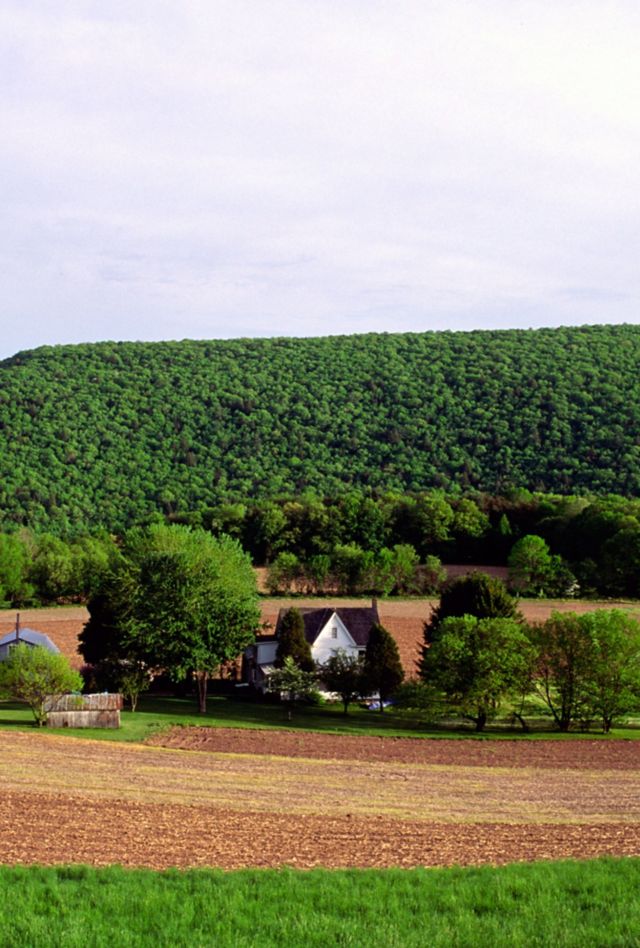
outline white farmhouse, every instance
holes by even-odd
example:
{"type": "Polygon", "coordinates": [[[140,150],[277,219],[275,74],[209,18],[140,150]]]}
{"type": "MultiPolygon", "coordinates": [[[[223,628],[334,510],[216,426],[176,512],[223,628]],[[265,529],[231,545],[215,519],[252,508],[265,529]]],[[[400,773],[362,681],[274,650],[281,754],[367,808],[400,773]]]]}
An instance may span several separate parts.
{"type": "MultiPolygon", "coordinates": [[[[322,664],[339,650],[355,655],[365,652],[372,626],[380,622],[375,598],[369,607],[302,607],[297,609],[303,617],[305,637],[311,648],[312,657],[316,664],[322,664]]],[[[255,644],[246,649],[244,656],[244,678],[251,685],[261,691],[265,690],[267,678],[274,668],[281,622],[288,609],[280,609],[274,635],[259,638],[255,644]]]]}

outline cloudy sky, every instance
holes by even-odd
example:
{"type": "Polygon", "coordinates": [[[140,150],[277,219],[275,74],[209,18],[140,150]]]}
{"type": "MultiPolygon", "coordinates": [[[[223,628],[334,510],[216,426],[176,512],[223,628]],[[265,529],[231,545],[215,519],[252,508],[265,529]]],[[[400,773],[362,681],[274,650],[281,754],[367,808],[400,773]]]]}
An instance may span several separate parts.
{"type": "Polygon", "coordinates": [[[0,0],[0,96],[2,135],[0,154],[0,278],[4,303],[0,356],[43,344],[110,339],[210,338],[640,321],[640,7],[635,0],[584,2],[541,0],[117,0],[0,0]]]}

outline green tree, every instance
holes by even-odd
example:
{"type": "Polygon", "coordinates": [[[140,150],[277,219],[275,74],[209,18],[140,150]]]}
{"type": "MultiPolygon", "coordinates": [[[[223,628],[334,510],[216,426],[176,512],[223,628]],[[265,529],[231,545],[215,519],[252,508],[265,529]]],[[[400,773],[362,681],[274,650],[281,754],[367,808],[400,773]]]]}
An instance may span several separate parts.
{"type": "Polygon", "coordinates": [[[475,502],[468,498],[462,498],[455,507],[452,527],[452,531],[458,538],[467,538],[478,539],[484,536],[489,530],[490,524],[488,516],[484,512],[480,510],[475,502]]]}
{"type": "Polygon", "coordinates": [[[591,643],[578,614],[553,612],[551,616],[545,623],[532,626],[530,635],[537,653],[535,681],[538,691],[547,705],[558,728],[565,732],[569,730],[572,722],[583,714],[585,697],[585,684],[588,677],[592,655],[591,643]]]}
{"type": "Polygon", "coordinates": [[[364,568],[366,563],[365,552],[355,543],[337,544],[332,552],[332,571],[339,593],[353,594],[358,592],[362,586],[364,568]]]}
{"type": "Polygon", "coordinates": [[[516,542],[511,551],[508,558],[509,576],[509,585],[521,595],[543,595],[553,576],[554,565],[549,547],[544,539],[535,535],[527,535],[516,542]]]}
{"type": "Polygon", "coordinates": [[[298,666],[291,656],[286,656],[281,668],[277,668],[269,675],[267,688],[270,691],[279,693],[287,708],[287,716],[290,721],[293,710],[298,702],[310,697],[315,691],[317,680],[314,672],[306,671],[298,666]]]}
{"type": "Polygon", "coordinates": [[[327,554],[316,554],[310,558],[305,570],[307,581],[313,592],[320,592],[325,589],[330,576],[331,568],[331,557],[327,554]]]}
{"type": "Polygon", "coordinates": [[[110,569],[112,561],[117,557],[117,550],[113,539],[106,532],[95,536],[85,536],[78,539],[71,545],[71,553],[74,558],[74,580],[75,588],[72,592],[74,598],[85,599],[98,591],[110,569]]]}
{"type": "Polygon", "coordinates": [[[425,642],[426,647],[437,637],[440,624],[448,617],[470,615],[479,618],[517,618],[517,600],[508,593],[504,583],[500,580],[478,572],[455,578],[442,588],[439,605],[433,610],[430,620],[424,626],[425,642]]]}
{"type": "Polygon", "coordinates": [[[637,709],[640,698],[640,624],[620,610],[596,610],[580,615],[573,613],[554,613],[544,625],[532,629],[533,640],[538,650],[538,687],[560,730],[567,731],[576,720],[587,721],[598,717],[604,731],[608,732],[615,720],[625,713],[637,709]]]}
{"type": "Polygon", "coordinates": [[[278,643],[275,662],[276,668],[282,668],[287,658],[291,658],[298,667],[307,672],[313,672],[315,667],[310,646],[305,637],[303,616],[298,609],[291,608],[283,615],[278,632],[278,643]]]}
{"type": "Polygon", "coordinates": [[[602,549],[601,574],[601,584],[609,595],[636,597],[640,594],[640,528],[635,522],[627,525],[604,543],[602,549]]]}
{"type": "Polygon", "coordinates": [[[637,711],[640,706],[640,624],[620,610],[597,610],[580,616],[580,622],[590,645],[590,660],[585,680],[585,691],[584,702],[590,715],[599,718],[603,731],[607,733],[615,721],[629,711],[637,711]]]}
{"type": "Polygon", "coordinates": [[[439,594],[446,579],[446,572],[439,558],[435,556],[430,555],[425,558],[424,564],[420,571],[421,581],[421,593],[428,595],[439,594]]]}
{"type": "Polygon", "coordinates": [[[368,582],[367,584],[376,595],[387,596],[392,592],[395,582],[393,570],[394,570],[394,556],[393,551],[386,547],[383,547],[374,554],[369,570],[368,582]]]}
{"type": "Polygon", "coordinates": [[[273,594],[290,592],[295,585],[300,581],[302,574],[302,567],[298,557],[295,553],[285,552],[280,552],[268,569],[266,582],[269,591],[273,594]]]}
{"type": "Polygon", "coordinates": [[[208,533],[185,526],[153,525],[145,530],[134,529],[125,536],[121,558],[105,584],[101,609],[106,622],[106,635],[115,633],[123,648],[123,655],[151,667],[165,668],[179,681],[194,673],[197,682],[199,710],[205,714],[208,677],[217,671],[221,663],[233,659],[253,640],[259,621],[255,575],[248,558],[236,541],[226,536],[214,537],[208,533]]]}
{"type": "Polygon", "coordinates": [[[129,637],[118,621],[118,611],[114,605],[118,596],[117,583],[113,583],[110,591],[106,591],[106,577],[102,577],[103,592],[94,595],[87,604],[89,617],[79,636],[79,651],[88,665],[87,672],[92,689],[120,691],[129,702],[132,711],[136,710],[139,694],[148,687],[153,675],[153,670],[149,665],[146,647],[129,637]]]}
{"type": "Polygon", "coordinates": [[[11,698],[24,701],[28,704],[32,711],[37,725],[42,727],[46,722],[45,702],[47,698],[61,695],[68,692],[81,691],[83,684],[81,675],[70,667],[68,659],[60,653],[53,653],[41,646],[33,647],[22,643],[12,648],[7,659],[0,663],[0,692],[11,698]]]}
{"type": "Polygon", "coordinates": [[[531,669],[532,648],[520,624],[512,618],[480,618],[470,615],[450,617],[442,621],[438,631],[438,637],[424,653],[421,665],[421,675],[424,681],[441,689],[463,716],[474,722],[476,731],[481,732],[489,720],[494,717],[501,703],[507,696],[521,693],[528,681],[531,669]]]}
{"type": "Polygon", "coordinates": [[[364,678],[364,663],[361,655],[350,654],[339,648],[318,670],[318,676],[329,692],[338,694],[342,701],[345,716],[348,712],[349,704],[363,695],[366,690],[366,684],[364,678]]]}
{"type": "Polygon", "coordinates": [[[148,689],[151,679],[151,671],[143,662],[139,662],[128,660],[124,660],[119,662],[117,673],[118,688],[129,703],[132,712],[136,711],[139,695],[148,689]]]}
{"type": "Polygon", "coordinates": [[[5,607],[12,606],[20,606],[31,600],[34,594],[33,586],[28,582],[29,558],[26,546],[16,534],[0,535],[0,603],[5,607]]]}
{"type": "Polygon", "coordinates": [[[398,544],[393,547],[393,554],[391,564],[391,573],[393,578],[395,591],[400,594],[403,594],[415,591],[417,583],[417,573],[419,565],[419,558],[414,548],[409,544],[398,544]]]}
{"type": "Polygon", "coordinates": [[[404,674],[396,642],[389,632],[380,624],[373,624],[365,650],[364,667],[364,677],[367,689],[379,694],[380,702],[380,711],[384,711],[384,703],[392,695],[394,690],[404,680],[404,674]]]}
{"type": "Polygon", "coordinates": [[[80,583],[77,570],[77,561],[67,543],[58,537],[48,534],[42,534],[36,538],[36,548],[29,572],[29,580],[34,585],[39,596],[44,603],[53,602],[72,598],[76,592],[80,583]]]}
{"type": "Polygon", "coordinates": [[[260,564],[269,564],[277,550],[281,535],[286,525],[286,519],[280,506],[271,501],[266,501],[256,505],[250,509],[244,521],[243,536],[243,546],[250,552],[255,563],[260,564]]]}

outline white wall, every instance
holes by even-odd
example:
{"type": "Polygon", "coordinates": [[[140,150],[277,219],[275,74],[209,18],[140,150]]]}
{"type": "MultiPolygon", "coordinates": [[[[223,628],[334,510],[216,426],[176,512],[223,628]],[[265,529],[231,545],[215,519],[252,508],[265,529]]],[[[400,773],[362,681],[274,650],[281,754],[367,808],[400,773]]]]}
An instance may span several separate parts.
{"type": "Polygon", "coordinates": [[[339,616],[334,612],[329,620],[321,630],[312,648],[312,657],[317,664],[324,664],[336,651],[341,650],[349,654],[357,655],[359,650],[339,616]],[[335,638],[332,631],[335,630],[335,638]]]}

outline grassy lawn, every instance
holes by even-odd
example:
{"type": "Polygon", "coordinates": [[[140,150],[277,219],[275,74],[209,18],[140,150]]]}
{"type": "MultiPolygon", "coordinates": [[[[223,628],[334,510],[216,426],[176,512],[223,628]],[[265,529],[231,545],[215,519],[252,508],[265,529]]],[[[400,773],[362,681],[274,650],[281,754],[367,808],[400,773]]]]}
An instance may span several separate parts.
{"type": "MultiPolygon", "coordinates": [[[[122,711],[122,727],[118,730],[94,729],[56,729],[57,734],[116,741],[141,742],[151,734],[174,725],[270,729],[287,729],[360,735],[427,738],[488,739],[550,739],[559,740],[624,738],[640,740],[640,722],[633,720],[626,727],[614,729],[606,736],[598,732],[561,734],[551,729],[549,723],[542,721],[531,733],[525,734],[519,726],[513,727],[498,723],[491,725],[480,735],[476,735],[470,726],[455,721],[445,722],[440,725],[426,724],[415,714],[387,709],[383,714],[354,706],[345,717],[341,705],[333,704],[300,708],[294,712],[293,720],[289,722],[281,706],[221,697],[209,698],[207,715],[199,715],[194,699],[143,695],[135,713],[122,711]]],[[[32,729],[34,725],[30,710],[26,705],[13,702],[0,702],[0,728],[32,729]]]]}
{"type": "Polygon", "coordinates": [[[204,946],[281,946],[322,948],[326,945],[388,948],[514,946],[630,946],[640,944],[640,859],[604,859],[587,862],[516,864],[499,868],[328,871],[246,870],[226,873],[218,870],[152,872],[148,870],[92,869],[81,866],[0,868],[0,928],[3,944],[9,948],[64,946],[70,948],[110,946],[204,946]]]}

